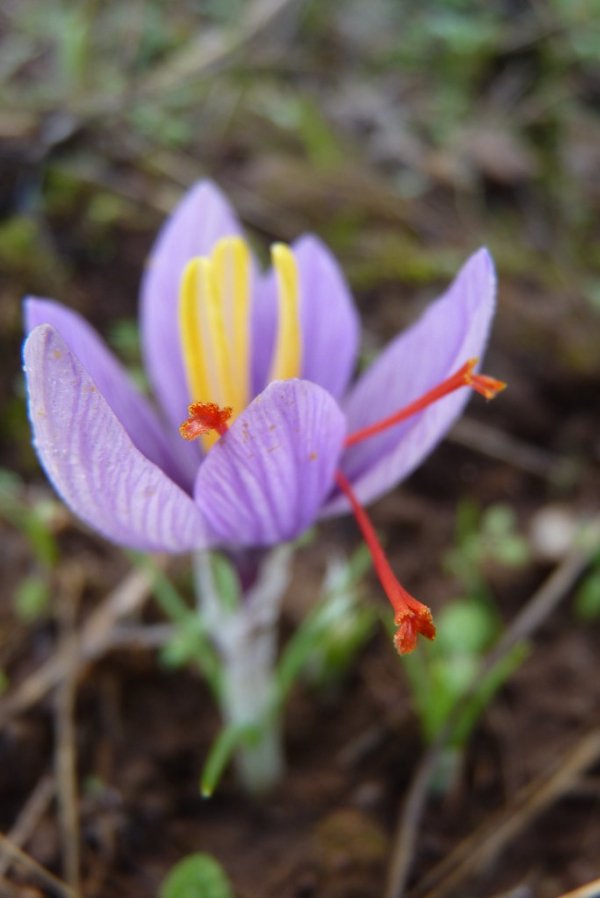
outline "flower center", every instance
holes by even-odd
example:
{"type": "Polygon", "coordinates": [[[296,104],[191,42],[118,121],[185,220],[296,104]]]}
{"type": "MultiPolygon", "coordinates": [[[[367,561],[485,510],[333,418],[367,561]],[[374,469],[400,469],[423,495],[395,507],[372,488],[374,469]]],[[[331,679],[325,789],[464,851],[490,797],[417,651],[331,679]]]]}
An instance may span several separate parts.
{"type": "MultiPolygon", "coordinates": [[[[180,286],[179,323],[183,359],[191,405],[218,406],[230,409],[233,421],[251,400],[251,256],[246,242],[237,236],[219,240],[210,256],[194,258],[186,265],[180,286]]],[[[299,318],[300,296],[297,264],[292,250],[283,243],[272,246],[272,258],[277,284],[278,308],[278,327],[269,380],[289,379],[300,375],[302,348],[299,318]]],[[[200,436],[205,450],[209,449],[223,432],[217,427],[207,426],[195,433],[194,428],[187,428],[186,440],[200,436]]]]}

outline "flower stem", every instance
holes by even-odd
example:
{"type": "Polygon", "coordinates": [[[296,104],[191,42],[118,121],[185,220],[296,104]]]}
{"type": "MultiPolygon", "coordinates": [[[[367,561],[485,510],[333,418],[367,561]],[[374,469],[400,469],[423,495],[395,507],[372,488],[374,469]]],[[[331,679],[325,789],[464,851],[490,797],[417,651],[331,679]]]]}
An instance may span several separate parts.
{"type": "Polygon", "coordinates": [[[250,793],[263,793],[277,784],[283,776],[284,766],[280,719],[274,700],[274,671],[277,643],[277,626],[282,598],[290,579],[291,547],[283,546],[272,551],[262,558],[256,579],[234,609],[219,595],[209,552],[200,552],[193,557],[200,614],[220,657],[222,679],[220,693],[221,712],[224,724],[254,731],[248,741],[241,744],[236,753],[235,761],[239,782],[250,793]]]}

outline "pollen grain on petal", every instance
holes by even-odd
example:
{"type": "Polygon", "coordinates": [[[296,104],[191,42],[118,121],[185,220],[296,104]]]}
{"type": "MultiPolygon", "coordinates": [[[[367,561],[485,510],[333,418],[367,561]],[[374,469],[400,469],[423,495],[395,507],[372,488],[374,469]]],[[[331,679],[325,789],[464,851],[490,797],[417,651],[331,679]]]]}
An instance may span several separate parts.
{"type": "Polygon", "coordinates": [[[188,441],[192,441],[215,430],[220,436],[226,432],[232,413],[232,407],[222,407],[212,402],[196,402],[188,406],[189,417],[180,426],[179,431],[182,438],[188,441]]]}

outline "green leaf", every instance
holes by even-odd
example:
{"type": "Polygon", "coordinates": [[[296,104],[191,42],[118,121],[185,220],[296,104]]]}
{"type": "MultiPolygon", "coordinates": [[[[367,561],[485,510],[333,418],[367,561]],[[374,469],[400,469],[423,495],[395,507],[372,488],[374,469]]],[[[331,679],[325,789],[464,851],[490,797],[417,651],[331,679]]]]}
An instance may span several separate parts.
{"type": "Polygon", "coordinates": [[[210,855],[203,853],[197,853],[188,856],[179,861],[172,869],[162,883],[159,892],[159,898],[234,898],[234,894],[230,883],[221,865],[210,855]]]}
{"type": "Polygon", "coordinates": [[[211,561],[216,591],[225,608],[233,613],[238,606],[241,600],[241,586],[238,574],[233,565],[225,556],[214,551],[211,555],[211,561]]]}
{"type": "Polygon", "coordinates": [[[509,506],[503,503],[496,503],[488,508],[482,516],[481,527],[489,536],[502,537],[507,535],[513,533],[516,527],[516,516],[514,510],[509,506]]]}
{"type": "Polygon", "coordinates": [[[459,503],[456,514],[456,523],[455,527],[457,544],[461,545],[473,536],[477,534],[479,528],[480,510],[478,503],[472,500],[466,499],[459,503]]]}
{"type": "Polygon", "coordinates": [[[192,662],[196,664],[216,697],[220,696],[222,685],[221,662],[207,634],[200,614],[189,606],[171,581],[157,565],[153,557],[134,552],[127,552],[128,556],[135,565],[147,569],[153,577],[153,595],[166,617],[176,625],[175,634],[163,648],[161,652],[161,659],[166,666],[175,668],[192,662]]]}
{"type": "Polygon", "coordinates": [[[435,664],[435,653],[437,646],[433,645],[420,643],[414,652],[409,655],[405,655],[401,659],[409,681],[412,695],[412,703],[418,715],[422,733],[427,743],[433,741],[447,717],[455,698],[450,690],[439,664],[435,664]]]}
{"type": "Polygon", "coordinates": [[[576,615],[583,621],[590,621],[594,620],[600,616],[600,568],[595,568],[583,581],[576,594],[574,606],[576,615]]]}
{"type": "Polygon", "coordinates": [[[50,599],[50,587],[46,578],[38,575],[32,575],[22,579],[16,590],[14,601],[15,610],[17,614],[24,622],[31,623],[44,615],[48,608],[50,599]]]}
{"type": "Polygon", "coordinates": [[[134,552],[128,552],[127,555],[136,566],[143,568],[150,572],[153,578],[153,594],[165,616],[175,623],[188,624],[190,616],[195,617],[195,613],[189,606],[170,580],[158,566],[152,556],[134,552]]]}
{"type": "Polygon", "coordinates": [[[490,703],[497,692],[523,662],[529,653],[529,646],[525,643],[519,643],[482,679],[476,692],[467,704],[454,729],[452,737],[452,745],[465,745],[477,721],[485,709],[490,703]]]}
{"type": "Polygon", "coordinates": [[[465,599],[452,602],[442,609],[437,616],[438,635],[436,648],[445,655],[468,654],[480,654],[490,645],[496,635],[498,627],[498,618],[494,610],[482,603],[465,599]]]}
{"type": "Polygon", "coordinates": [[[223,688],[223,667],[220,657],[204,631],[201,619],[191,615],[189,626],[177,624],[174,636],[163,646],[160,657],[165,666],[172,669],[185,666],[193,663],[200,671],[215,698],[220,701],[223,688]]]}
{"type": "Polygon", "coordinates": [[[482,518],[481,525],[482,556],[509,567],[519,567],[526,563],[530,556],[529,546],[526,540],[518,534],[516,513],[509,505],[498,503],[487,508],[482,518]]]}
{"type": "Polygon", "coordinates": [[[212,796],[224,771],[236,750],[240,745],[249,744],[259,736],[257,726],[232,724],[223,728],[217,737],[210,750],[203,769],[200,782],[200,791],[203,797],[207,798],[212,796]]]}
{"type": "Polygon", "coordinates": [[[370,555],[366,546],[362,545],[349,559],[335,568],[332,576],[326,578],[324,595],[320,602],[306,615],[282,651],[275,675],[276,707],[282,707],[295,681],[304,670],[310,672],[313,681],[320,687],[339,680],[371,633],[376,616],[374,609],[361,605],[358,589],[361,580],[371,563],[370,555]]]}
{"type": "Polygon", "coordinates": [[[58,545],[49,528],[48,518],[52,516],[53,504],[43,501],[30,505],[22,492],[22,480],[11,472],[0,469],[0,514],[11,524],[22,532],[28,540],[38,562],[45,567],[51,567],[55,564],[58,557],[58,545]]]}

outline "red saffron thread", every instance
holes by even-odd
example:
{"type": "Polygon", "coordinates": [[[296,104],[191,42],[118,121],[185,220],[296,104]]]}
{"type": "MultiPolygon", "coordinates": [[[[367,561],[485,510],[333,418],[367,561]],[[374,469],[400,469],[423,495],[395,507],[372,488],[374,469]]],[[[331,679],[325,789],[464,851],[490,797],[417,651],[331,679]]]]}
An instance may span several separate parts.
{"type": "Polygon", "coordinates": [[[346,436],[345,446],[349,447],[370,437],[378,434],[423,410],[436,401],[464,386],[469,386],[487,399],[491,399],[506,387],[506,383],[485,375],[474,373],[474,369],[479,359],[473,358],[466,362],[458,371],[416,400],[389,416],[346,436]]]}
{"type": "Polygon", "coordinates": [[[180,426],[179,431],[182,438],[186,440],[191,441],[213,430],[222,435],[228,430],[228,423],[233,411],[231,407],[221,407],[215,403],[209,402],[196,402],[188,406],[189,417],[180,426]]]}
{"type": "Polygon", "coordinates": [[[375,570],[383,588],[395,612],[394,622],[398,629],[394,637],[394,643],[399,654],[407,654],[414,650],[419,632],[428,639],[435,639],[436,631],[430,609],[410,595],[401,585],[392,570],[367,513],[361,505],[344,474],[338,470],[335,476],[336,482],[349,501],[358,524],[371,554],[375,570]]]}

